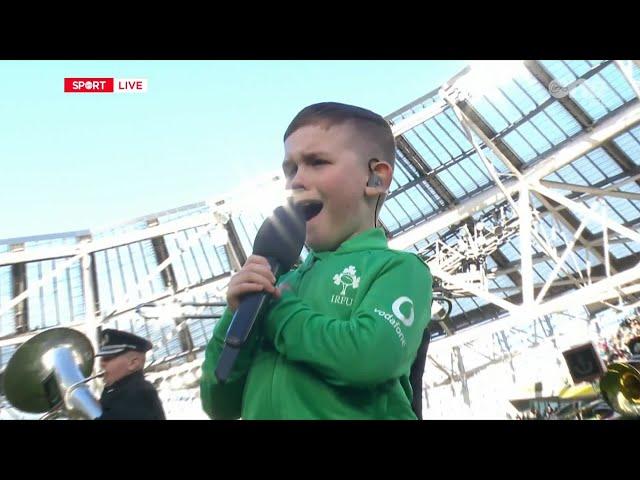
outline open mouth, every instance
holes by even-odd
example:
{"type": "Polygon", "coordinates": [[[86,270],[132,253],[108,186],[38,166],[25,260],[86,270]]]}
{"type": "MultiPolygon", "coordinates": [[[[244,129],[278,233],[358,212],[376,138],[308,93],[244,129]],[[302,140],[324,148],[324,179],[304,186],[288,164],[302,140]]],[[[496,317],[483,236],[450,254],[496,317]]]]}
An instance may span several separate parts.
{"type": "Polygon", "coordinates": [[[323,207],[323,203],[318,200],[309,200],[307,201],[303,201],[296,204],[296,208],[301,212],[304,218],[307,222],[319,214],[323,207]]]}

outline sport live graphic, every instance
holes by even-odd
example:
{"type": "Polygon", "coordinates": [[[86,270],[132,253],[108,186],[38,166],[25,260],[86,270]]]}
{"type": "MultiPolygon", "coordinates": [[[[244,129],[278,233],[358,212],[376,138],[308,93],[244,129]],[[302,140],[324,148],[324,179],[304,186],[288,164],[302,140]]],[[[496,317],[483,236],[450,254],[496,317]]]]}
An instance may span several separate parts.
{"type": "Polygon", "coordinates": [[[64,78],[64,93],[146,93],[148,88],[148,80],[139,78],[108,78],[64,78]]]}

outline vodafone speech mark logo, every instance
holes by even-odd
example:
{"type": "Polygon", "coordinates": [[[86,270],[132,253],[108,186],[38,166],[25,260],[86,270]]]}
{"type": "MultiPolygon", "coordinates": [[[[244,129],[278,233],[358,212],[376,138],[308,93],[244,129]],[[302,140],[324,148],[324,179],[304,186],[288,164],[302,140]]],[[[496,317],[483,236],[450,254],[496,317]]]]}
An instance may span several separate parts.
{"type": "Polygon", "coordinates": [[[148,88],[148,79],[105,78],[64,78],[64,93],[146,93],[148,88]]]}

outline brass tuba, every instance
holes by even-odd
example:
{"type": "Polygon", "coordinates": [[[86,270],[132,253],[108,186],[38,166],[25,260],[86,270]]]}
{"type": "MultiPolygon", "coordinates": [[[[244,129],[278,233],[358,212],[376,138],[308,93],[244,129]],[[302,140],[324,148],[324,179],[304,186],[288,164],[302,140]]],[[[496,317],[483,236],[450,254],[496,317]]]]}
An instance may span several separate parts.
{"type": "Polygon", "coordinates": [[[633,356],[629,362],[612,363],[608,366],[606,373],[600,378],[600,389],[603,396],[607,402],[615,411],[624,416],[631,417],[640,417],[640,356],[633,356]]]}
{"type": "Polygon", "coordinates": [[[104,374],[90,376],[94,362],[94,351],[90,341],[85,335],[73,329],[60,327],[46,330],[34,336],[19,347],[11,358],[4,372],[4,389],[7,400],[17,409],[29,413],[38,413],[47,412],[41,419],[66,417],[76,419],[94,419],[102,415],[102,409],[98,401],[90,391],[87,382],[104,374]]]}

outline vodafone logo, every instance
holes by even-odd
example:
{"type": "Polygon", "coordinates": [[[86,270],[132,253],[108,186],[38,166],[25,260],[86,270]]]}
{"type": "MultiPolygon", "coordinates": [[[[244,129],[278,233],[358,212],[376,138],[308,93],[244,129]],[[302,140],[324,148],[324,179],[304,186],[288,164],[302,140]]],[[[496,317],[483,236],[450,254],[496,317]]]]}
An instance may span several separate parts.
{"type": "Polygon", "coordinates": [[[146,93],[148,88],[148,79],[143,79],[107,78],[64,78],[64,93],[146,93]]]}
{"type": "Polygon", "coordinates": [[[395,300],[392,306],[392,310],[394,314],[403,324],[407,326],[411,326],[414,320],[414,308],[412,300],[406,296],[402,296],[395,300]],[[409,303],[409,315],[407,316],[399,309],[406,303],[409,303]]]}

